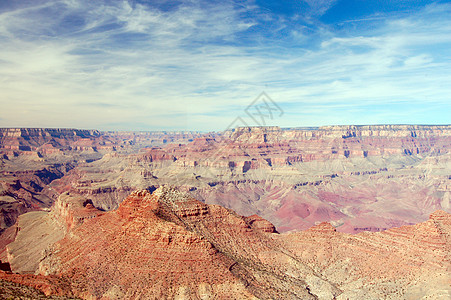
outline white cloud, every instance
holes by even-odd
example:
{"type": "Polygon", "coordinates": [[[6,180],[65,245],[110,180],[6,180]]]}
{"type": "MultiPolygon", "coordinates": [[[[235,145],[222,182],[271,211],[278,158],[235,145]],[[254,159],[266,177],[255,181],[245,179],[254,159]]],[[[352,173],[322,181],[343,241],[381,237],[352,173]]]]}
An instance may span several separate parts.
{"type": "Polygon", "coordinates": [[[404,61],[404,65],[407,67],[426,67],[431,64],[433,60],[430,55],[424,54],[419,55],[410,57],[409,57],[404,61]]]}
{"type": "Polygon", "coordinates": [[[334,5],[337,1],[338,0],[303,0],[311,7],[312,11],[312,14],[317,16],[321,16],[322,15],[334,5]]]}

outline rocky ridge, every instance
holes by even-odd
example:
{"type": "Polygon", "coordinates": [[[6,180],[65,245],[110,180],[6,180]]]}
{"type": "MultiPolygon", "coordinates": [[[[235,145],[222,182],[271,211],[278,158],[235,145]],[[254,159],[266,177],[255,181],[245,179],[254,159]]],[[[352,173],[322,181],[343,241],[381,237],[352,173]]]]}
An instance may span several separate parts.
{"type": "MultiPolygon", "coordinates": [[[[230,297],[240,299],[367,299],[432,298],[449,297],[451,293],[449,285],[451,215],[443,211],[434,212],[428,221],[416,225],[404,226],[377,233],[365,232],[354,235],[339,232],[329,223],[324,222],[305,231],[289,234],[278,234],[272,224],[257,216],[243,217],[221,206],[204,204],[188,195],[168,186],[161,186],[153,192],[139,191],[131,193],[115,211],[105,212],[98,211],[85,199],[67,195],[57,201],[63,202],[46,215],[65,223],[66,231],[63,238],[40,252],[41,257],[35,271],[37,275],[18,275],[2,273],[2,279],[30,285],[40,289],[39,285],[33,285],[32,277],[46,282],[44,290],[48,295],[65,293],[83,298],[183,298],[198,299],[230,297]]],[[[14,246],[8,250],[14,252],[14,246]]]]}
{"type": "Polygon", "coordinates": [[[81,297],[142,298],[154,297],[161,298],[188,298],[199,299],[207,297],[229,297],[242,299],[265,298],[285,298],[289,297],[314,298],[308,291],[305,282],[296,279],[289,287],[279,286],[283,273],[268,268],[259,257],[258,250],[274,251],[265,243],[270,243],[267,231],[275,231],[271,223],[257,217],[245,218],[219,206],[208,206],[172,188],[162,186],[151,194],[146,191],[134,192],[123,201],[117,211],[113,211],[85,220],[81,225],[74,227],[67,236],[47,250],[39,266],[39,274],[58,275],[71,280],[75,289],[75,294],[81,297]],[[148,287],[143,291],[142,286],[148,287]]]}

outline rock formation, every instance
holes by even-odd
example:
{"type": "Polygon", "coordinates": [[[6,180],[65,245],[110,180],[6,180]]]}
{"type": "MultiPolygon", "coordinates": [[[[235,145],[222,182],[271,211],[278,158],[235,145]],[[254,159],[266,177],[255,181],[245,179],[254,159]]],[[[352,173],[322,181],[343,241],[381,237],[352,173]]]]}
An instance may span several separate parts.
{"type": "MultiPolygon", "coordinates": [[[[352,235],[338,232],[330,223],[322,223],[305,231],[289,234],[278,234],[272,224],[257,216],[243,217],[221,206],[205,204],[171,187],[161,186],[152,193],[145,191],[133,192],[122,202],[117,210],[106,212],[97,211],[89,201],[67,195],[60,197],[52,212],[40,218],[52,218],[64,225],[66,234],[58,242],[51,244],[43,251],[34,275],[0,274],[1,279],[27,285],[42,290],[48,295],[73,295],[83,298],[170,298],[199,299],[222,298],[249,299],[365,299],[431,298],[450,297],[451,291],[449,287],[451,215],[443,211],[434,212],[426,222],[375,233],[367,232],[352,235]]],[[[15,247],[9,247],[10,255],[14,255],[15,247]]],[[[29,231],[29,236],[43,233],[29,231]]],[[[12,264],[13,272],[17,265],[12,264]]]]}
{"type": "Polygon", "coordinates": [[[270,272],[259,257],[258,250],[274,252],[267,244],[271,241],[268,235],[272,225],[257,217],[245,218],[219,206],[208,206],[172,188],[161,187],[152,194],[146,191],[134,192],[123,201],[117,211],[108,212],[86,220],[80,225],[73,228],[68,235],[47,251],[39,266],[39,273],[59,275],[72,281],[77,288],[75,293],[82,297],[145,298],[189,298],[198,299],[208,297],[251,299],[255,296],[262,298],[285,298],[289,297],[312,298],[307,289],[304,281],[298,280],[288,287],[276,287],[270,283],[280,282],[283,273],[274,270],[270,272]]]}
{"type": "MultiPolygon", "coordinates": [[[[144,148],[174,142],[181,144],[191,141],[201,134],[193,132],[101,132],[95,130],[61,129],[23,128],[0,128],[0,259],[4,259],[4,242],[11,239],[3,231],[15,223],[19,215],[29,211],[48,209],[62,192],[66,191],[65,187],[59,190],[55,190],[49,186],[51,182],[64,176],[75,167],[81,167],[99,159],[109,153],[134,153],[144,148]]],[[[122,199],[130,190],[121,195],[122,199]]]]}

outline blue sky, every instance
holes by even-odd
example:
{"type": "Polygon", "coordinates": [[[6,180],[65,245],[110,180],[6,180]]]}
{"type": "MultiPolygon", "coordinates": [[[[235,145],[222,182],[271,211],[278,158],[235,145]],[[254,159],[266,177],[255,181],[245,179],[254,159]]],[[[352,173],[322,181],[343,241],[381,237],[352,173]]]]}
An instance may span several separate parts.
{"type": "Polygon", "coordinates": [[[345,124],[450,124],[451,109],[451,3],[447,1],[393,0],[245,1],[99,1],[77,0],[44,1],[38,0],[0,0],[0,127],[69,127],[108,130],[223,130],[239,116],[249,125],[256,125],[244,110],[264,90],[284,113],[267,120],[266,124],[287,127],[345,124]]]}

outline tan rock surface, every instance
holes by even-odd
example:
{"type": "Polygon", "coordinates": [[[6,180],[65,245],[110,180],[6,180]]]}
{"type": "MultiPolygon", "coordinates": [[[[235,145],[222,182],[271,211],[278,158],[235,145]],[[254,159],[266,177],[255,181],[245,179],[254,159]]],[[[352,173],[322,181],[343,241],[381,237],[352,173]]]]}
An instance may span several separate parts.
{"type": "Polygon", "coordinates": [[[65,233],[65,226],[57,219],[53,218],[48,212],[40,211],[25,213],[19,217],[17,227],[18,233],[14,242],[10,243],[7,247],[7,258],[13,271],[25,274],[34,274],[37,270],[44,251],[50,246],[64,237],[65,233]]]}

